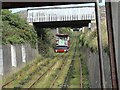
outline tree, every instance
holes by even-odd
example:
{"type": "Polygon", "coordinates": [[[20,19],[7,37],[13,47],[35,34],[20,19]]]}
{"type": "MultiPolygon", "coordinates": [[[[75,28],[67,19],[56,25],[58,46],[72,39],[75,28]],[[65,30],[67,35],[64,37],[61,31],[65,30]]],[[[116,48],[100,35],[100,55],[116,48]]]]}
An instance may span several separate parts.
{"type": "Polygon", "coordinates": [[[33,27],[28,24],[26,20],[21,18],[18,14],[15,14],[11,13],[11,11],[4,9],[6,10],[2,10],[2,44],[6,44],[9,43],[13,44],[13,43],[17,44],[24,43],[29,43],[33,45],[35,45],[37,37],[36,31],[35,31],[33,27]]]}

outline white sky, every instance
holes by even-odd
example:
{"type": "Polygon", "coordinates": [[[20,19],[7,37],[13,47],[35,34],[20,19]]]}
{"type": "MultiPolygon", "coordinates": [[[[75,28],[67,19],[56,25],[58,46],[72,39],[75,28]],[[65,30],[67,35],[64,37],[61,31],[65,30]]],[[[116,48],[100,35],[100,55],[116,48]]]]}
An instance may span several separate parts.
{"type": "MultiPolygon", "coordinates": [[[[94,4],[92,3],[88,4],[79,4],[75,5],[77,4],[65,5],[57,5],[56,7],[69,7],[82,6],[94,6],[94,4]]],[[[12,13],[14,13],[24,10],[35,8],[41,8],[39,7],[28,7],[26,8],[20,8],[10,9],[8,9],[12,11],[12,13]]],[[[105,5],[105,0],[102,0],[102,4],[101,2],[100,5],[105,5]]],[[[54,7],[55,6],[44,6],[44,8],[54,7]]]]}

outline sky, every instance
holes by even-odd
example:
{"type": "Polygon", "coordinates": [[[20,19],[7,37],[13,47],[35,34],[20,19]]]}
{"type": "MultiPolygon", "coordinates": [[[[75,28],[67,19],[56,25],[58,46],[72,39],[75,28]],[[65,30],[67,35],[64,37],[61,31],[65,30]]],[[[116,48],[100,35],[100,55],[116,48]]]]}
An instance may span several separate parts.
{"type": "MultiPolygon", "coordinates": [[[[94,6],[94,4],[90,3],[92,4],[80,4],[74,5],[76,4],[66,5],[58,5],[58,7],[68,7],[81,6],[94,6]]],[[[8,9],[12,11],[12,13],[15,13],[20,11],[29,9],[34,8],[39,8],[37,7],[29,7],[25,8],[20,8],[10,9],[8,9]]],[[[102,0],[102,1],[103,2],[98,4],[102,6],[105,5],[105,0],[102,0]]],[[[53,6],[44,6],[44,8],[55,7],[53,6]]]]}

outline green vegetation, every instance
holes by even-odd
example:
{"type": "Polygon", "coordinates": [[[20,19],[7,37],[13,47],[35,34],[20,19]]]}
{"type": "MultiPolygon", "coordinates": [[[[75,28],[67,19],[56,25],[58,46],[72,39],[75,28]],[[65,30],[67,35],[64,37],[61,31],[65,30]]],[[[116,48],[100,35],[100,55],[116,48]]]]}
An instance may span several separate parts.
{"type": "Polygon", "coordinates": [[[19,15],[11,13],[11,11],[7,10],[2,10],[2,42],[0,43],[5,44],[10,44],[8,43],[13,44],[28,43],[29,43],[33,46],[35,46],[37,35],[35,31],[32,26],[28,25],[27,21],[21,18],[20,17],[19,15]]]}
{"type": "Polygon", "coordinates": [[[45,29],[44,27],[43,29],[39,30],[38,33],[38,49],[40,54],[45,57],[50,57],[50,58],[54,57],[53,44],[53,42],[55,39],[52,33],[50,28],[45,29]]]}
{"type": "Polygon", "coordinates": [[[72,28],[67,27],[69,28],[62,27],[64,28],[60,28],[59,31],[59,33],[64,34],[72,35],[70,34],[72,34],[71,29],[72,28]]]}
{"type": "Polygon", "coordinates": [[[31,63],[27,65],[18,72],[9,76],[8,78],[5,78],[3,84],[9,81],[14,79],[14,81],[5,87],[12,88],[21,88],[30,86],[30,85],[32,82],[33,81],[40,75],[46,71],[56,60],[58,58],[54,58],[54,59],[50,61],[50,60],[48,57],[47,59],[41,56],[38,57],[38,58],[31,63]]]}
{"type": "MultiPolygon", "coordinates": [[[[53,33],[52,33],[50,28],[44,28],[40,30],[38,30],[38,47],[40,54],[44,56],[44,57],[48,57],[53,58],[54,57],[54,53],[53,48],[54,48],[56,43],[55,44],[55,39],[53,33]]],[[[65,34],[71,35],[71,33],[70,28],[60,28],[59,31],[60,33],[65,34]]]]}
{"type": "Polygon", "coordinates": [[[61,60],[57,61],[57,62],[47,74],[48,75],[46,75],[39,81],[37,85],[34,86],[34,88],[48,88],[52,82],[54,78],[57,74],[59,72],[59,68],[63,61],[61,60]]]}
{"type": "MultiPolygon", "coordinates": [[[[97,31],[95,30],[89,31],[91,30],[86,29],[84,33],[81,33],[80,40],[82,46],[86,46],[92,50],[90,51],[94,51],[94,52],[98,50],[97,36],[97,31]]],[[[108,39],[107,35],[106,24],[104,20],[101,24],[102,38],[102,43],[104,51],[108,53],[108,39]]]]}
{"type": "Polygon", "coordinates": [[[70,85],[69,88],[80,88],[81,83],[82,84],[82,88],[89,88],[89,84],[88,75],[89,75],[88,70],[87,63],[85,59],[83,54],[81,53],[80,49],[77,49],[81,47],[79,46],[80,42],[80,38],[79,40],[80,34],[79,32],[76,32],[77,38],[76,48],[75,59],[74,58],[75,62],[74,60],[74,66],[72,74],[70,81],[70,85]],[[80,74],[82,73],[82,78],[81,78],[80,74]],[[81,62],[81,66],[80,68],[80,64],[81,62]],[[82,79],[82,82],[80,82],[81,80],[82,79]],[[82,72],[81,71],[82,69],[82,72]]]}
{"type": "Polygon", "coordinates": [[[80,75],[80,50],[78,49],[79,47],[79,41],[78,43],[79,39],[79,33],[77,36],[76,48],[75,46],[76,50],[76,52],[74,52],[75,55],[73,68],[72,75],[70,81],[69,88],[80,88],[80,78],[81,80],[80,75]]]}
{"type": "Polygon", "coordinates": [[[2,37],[2,40],[0,42],[2,44],[17,44],[26,43],[30,44],[32,48],[36,47],[36,43],[38,43],[38,47],[39,51],[40,54],[46,57],[52,57],[54,56],[53,52],[54,53],[52,49],[53,45],[53,40],[55,39],[51,31],[51,29],[47,28],[48,29],[43,28],[43,29],[38,31],[38,35],[37,37],[37,32],[35,30],[33,26],[29,25],[27,21],[19,16],[17,13],[11,13],[11,11],[5,9],[3,10],[2,11],[2,35],[0,37],[2,37]]]}
{"type": "Polygon", "coordinates": [[[80,57],[81,61],[82,69],[82,80],[83,88],[89,88],[89,81],[88,74],[89,76],[88,70],[87,63],[83,54],[81,53],[80,57]]]}

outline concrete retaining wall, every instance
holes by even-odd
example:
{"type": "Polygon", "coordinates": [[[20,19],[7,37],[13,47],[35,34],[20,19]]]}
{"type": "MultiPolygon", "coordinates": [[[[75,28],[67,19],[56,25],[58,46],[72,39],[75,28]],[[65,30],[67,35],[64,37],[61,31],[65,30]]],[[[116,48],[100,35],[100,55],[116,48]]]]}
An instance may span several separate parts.
{"type": "MultiPolygon", "coordinates": [[[[89,76],[89,84],[90,88],[100,88],[101,87],[100,76],[100,72],[99,61],[99,57],[98,53],[94,53],[90,51],[90,50],[85,47],[81,47],[81,49],[80,49],[84,56],[85,57],[88,68],[89,76]]],[[[110,64],[108,55],[105,53],[103,53],[103,58],[104,62],[103,60],[104,64],[104,73],[106,88],[111,88],[112,87],[111,80],[111,79],[110,64]]]]}
{"type": "Polygon", "coordinates": [[[7,75],[11,72],[14,72],[14,70],[18,70],[19,69],[25,64],[30,62],[35,58],[37,57],[38,53],[36,49],[30,48],[32,47],[28,44],[23,45],[19,44],[18,46],[18,44],[12,45],[8,44],[10,45],[1,45],[0,48],[0,75],[5,76],[3,75],[7,75]]]}
{"type": "Polygon", "coordinates": [[[3,75],[3,54],[2,45],[0,45],[0,75],[3,75]]]}
{"type": "Polygon", "coordinates": [[[5,74],[9,73],[12,69],[11,55],[11,45],[5,45],[1,46],[3,47],[3,74],[5,74]]]}

